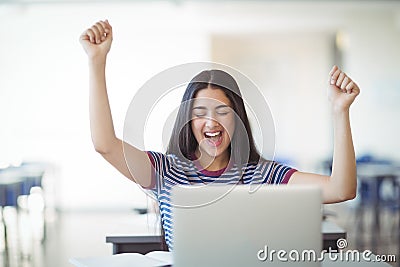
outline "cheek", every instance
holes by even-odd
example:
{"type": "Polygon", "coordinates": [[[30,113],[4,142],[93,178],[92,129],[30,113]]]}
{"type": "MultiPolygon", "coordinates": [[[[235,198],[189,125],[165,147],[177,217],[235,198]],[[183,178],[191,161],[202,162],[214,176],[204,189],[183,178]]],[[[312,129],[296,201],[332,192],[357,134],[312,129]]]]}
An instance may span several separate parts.
{"type": "Polygon", "coordinates": [[[225,120],[221,123],[224,128],[227,132],[226,134],[228,134],[229,138],[232,139],[235,129],[235,122],[234,118],[229,118],[225,120]]]}
{"type": "Polygon", "coordinates": [[[191,121],[191,125],[192,131],[195,137],[198,138],[202,135],[202,122],[200,120],[194,119],[191,121]]]}

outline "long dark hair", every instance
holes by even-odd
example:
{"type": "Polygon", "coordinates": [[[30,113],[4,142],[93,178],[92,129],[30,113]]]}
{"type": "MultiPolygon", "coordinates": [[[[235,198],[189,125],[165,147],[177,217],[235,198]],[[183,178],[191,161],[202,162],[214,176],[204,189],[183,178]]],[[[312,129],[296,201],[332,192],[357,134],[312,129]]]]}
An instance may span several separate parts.
{"type": "Polygon", "coordinates": [[[230,151],[233,162],[237,164],[257,163],[261,157],[255,146],[254,140],[245,107],[239,87],[237,83],[233,77],[225,71],[213,69],[203,71],[196,75],[189,83],[184,93],[174,126],[167,150],[167,154],[174,154],[178,156],[182,156],[190,161],[198,146],[197,140],[193,134],[191,126],[192,107],[192,103],[198,91],[209,87],[222,90],[231,102],[233,111],[236,113],[235,120],[235,131],[231,140],[230,151]]]}

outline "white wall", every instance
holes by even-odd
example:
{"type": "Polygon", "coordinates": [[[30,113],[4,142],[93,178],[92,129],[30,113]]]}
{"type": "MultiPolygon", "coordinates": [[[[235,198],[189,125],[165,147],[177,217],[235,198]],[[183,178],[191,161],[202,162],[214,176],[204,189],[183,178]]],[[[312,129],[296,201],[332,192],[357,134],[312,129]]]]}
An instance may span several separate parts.
{"type": "Polygon", "coordinates": [[[5,162],[24,160],[44,160],[56,164],[59,169],[55,182],[57,194],[56,198],[58,206],[65,209],[76,208],[100,208],[105,209],[125,208],[145,204],[145,197],[135,184],[122,176],[95,152],[91,144],[88,115],[88,85],[86,56],[77,39],[82,31],[99,19],[108,18],[114,28],[114,42],[109,58],[107,69],[109,96],[117,135],[122,138],[125,113],[135,92],[145,81],[164,69],[181,63],[208,59],[208,43],[204,34],[192,33],[186,24],[182,24],[179,9],[173,5],[167,4],[144,5],[140,4],[130,5],[67,5],[1,6],[0,27],[1,44],[0,55],[0,112],[1,116],[0,149],[0,161],[5,162]]]}
{"type": "Polygon", "coordinates": [[[397,16],[392,16],[392,12],[372,14],[359,18],[358,23],[354,23],[351,27],[347,27],[346,30],[348,41],[348,46],[345,50],[345,64],[354,77],[358,79],[363,90],[357,103],[353,109],[353,123],[355,144],[359,154],[364,153],[372,152],[383,157],[400,159],[400,143],[398,139],[400,132],[400,126],[399,122],[400,112],[399,102],[400,98],[400,34],[399,13],[397,8],[397,16]]]}
{"type": "MultiPolygon", "coordinates": [[[[221,61],[249,74],[263,94],[273,114],[274,124],[266,126],[275,128],[275,152],[272,156],[293,166],[304,171],[315,171],[315,162],[319,161],[331,153],[332,147],[331,121],[329,115],[329,103],[327,99],[326,88],[327,75],[331,61],[333,34],[316,32],[289,33],[271,33],[263,32],[256,34],[248,34],[233,36],[216,36],[213,40],[213,60],[221,61]]],[[[265,151],[263,157],[272,158],[265,151]]]]}
{"type": "MultiPolygon", "coordinates": [[[[343,32],[347,42],[344,48],[344,68],[360,84],[362,92],[352,108],[352,119],[354,136],[357,153],[369,151],[399,159],[400,143],[395,139],[399,135],[398,116],[400,111],[397,104],[400,94],[399,67],[400,57],[400,7],[398,3],[386,2],[364,4],[346,3],[295,3],[262,2],[204,3],[188,1],[177,4],[170,2],[144,2],[104,4],[0,5],[0,163],[24,159],[44,160],[52,162],[58,166],[57,189],[57,203],[62,208],[125,208],[144,203],[144,194],[131,182],[124,178],[95,153],[91,145],[88,116],[87,69],[85,55],[78,41],[80,33],[98,19],[108,18],[114,27],[114,41],[107,68],[109,95],[117,135],[122,137],[124,116],[133,95],[143,82],[164,69],[179,64],[195,61],[206,61],[211,59],[211,37],[220,34],[243,34],[299,32],[343,32]]],[[[304,120],[311,135],[315,132],[324,132],[329,134],[330,130],[311,123],[304,118],[297,118],[304,120]]],[[[314,143],[329,148],[326,136],[315,135],[314,143]]],[[[300,138],[290,135],[293,144],[305,142],[300,138]]],[[[307,99],[297,99],[307,106],[313,105],[307,99]]],[[[293,151],[300,151],[303,146],[293,147],[293,151]]],[[[287,113],[281,117],[291,118],[287,113]]],[[[254,73],[245,73],[252,78],[254,73]]]]}

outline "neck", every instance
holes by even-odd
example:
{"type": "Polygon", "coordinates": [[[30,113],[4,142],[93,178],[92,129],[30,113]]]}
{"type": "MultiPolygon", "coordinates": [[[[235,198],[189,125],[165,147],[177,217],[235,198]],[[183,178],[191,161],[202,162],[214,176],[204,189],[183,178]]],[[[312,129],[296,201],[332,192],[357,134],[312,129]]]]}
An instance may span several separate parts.
{"type": "Polygon", "coordinates": [[[196,161],[201,165],[203,169],[210,171],[215,171],[220,170],[228,166],[229,160],[229,154],[226,152],[222,154],[215,157],[213,157],[204,152],[202,154],[198,148],[195,153],[196,159],[197,157],[196,161]]]}

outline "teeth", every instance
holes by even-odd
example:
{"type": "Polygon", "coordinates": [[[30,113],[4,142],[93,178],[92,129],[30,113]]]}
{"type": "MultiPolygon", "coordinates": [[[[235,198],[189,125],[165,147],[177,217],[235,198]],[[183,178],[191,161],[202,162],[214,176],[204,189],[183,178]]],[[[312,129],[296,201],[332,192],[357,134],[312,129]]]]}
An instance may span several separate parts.
{"type": "Polygon", "coordinates": [[[222,132],[218,132],[210,133],[206,132],[205,135],[209,137],[214,137],[220,134],[222,132]]]}

